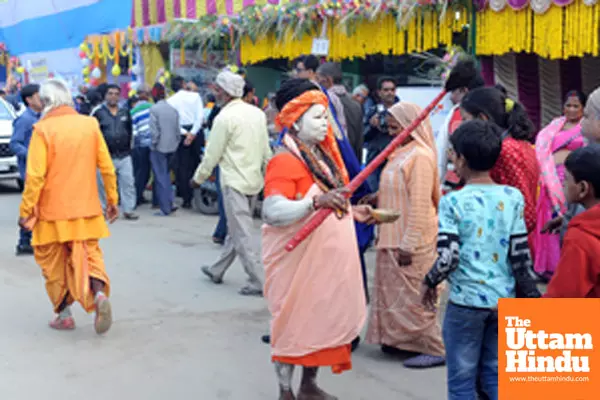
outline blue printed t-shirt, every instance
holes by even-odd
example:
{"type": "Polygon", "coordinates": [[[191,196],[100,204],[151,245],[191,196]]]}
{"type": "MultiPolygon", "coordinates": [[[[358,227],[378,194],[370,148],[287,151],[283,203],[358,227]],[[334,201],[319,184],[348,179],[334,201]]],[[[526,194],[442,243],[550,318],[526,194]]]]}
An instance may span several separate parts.
{"type": "Polygon", "coordinates": [[[524,219],[524,198],[518,189],[503,185],[469,184],[459,191],[451,192],[442,198],[439,205],[439,234],[453,234],[458,236],[460,241],[459,254],[459,267],[449,275],[450,289],[450,301],[458,305],[482,308],[496,308],[499,298],[515,297],[515,281],[508,258],[510,237],[516,235],[527,235],[524,219]]]}

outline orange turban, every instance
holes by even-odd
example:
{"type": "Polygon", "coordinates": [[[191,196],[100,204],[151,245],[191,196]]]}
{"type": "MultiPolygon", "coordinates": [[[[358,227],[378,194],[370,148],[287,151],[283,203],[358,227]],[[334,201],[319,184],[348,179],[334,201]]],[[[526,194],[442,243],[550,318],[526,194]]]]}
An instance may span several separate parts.
{"type": "MultiPolygon", "coordinates": [[[[276,117],[275,122],[279,130],[286,128],[289,131],[292,127],[304,114],[308,109],[314,105],[321,105],[328,109],[329,103],[326,95],[318,90],[310,90],[303,93],[287,103],[276,117]]],[[[320,144],[324,150],[329,154],[342,174],[345,184],[349,183],[349,179],[344,162],[337,144],[331,125],[329,123],[327,134],[325,138],[320,144]]]]}

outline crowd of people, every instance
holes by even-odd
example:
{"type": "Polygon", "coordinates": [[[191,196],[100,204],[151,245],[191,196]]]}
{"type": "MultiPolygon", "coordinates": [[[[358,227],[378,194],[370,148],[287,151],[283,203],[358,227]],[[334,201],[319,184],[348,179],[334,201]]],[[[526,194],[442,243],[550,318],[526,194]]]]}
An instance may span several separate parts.
{"type": "Polygon", "coordinates": [[[217,173],[221,214],[212,240],[223,245],[221,257],[201,271],[215,284],[220,284],[238,254],[249,281],[239,291],[240,295],[265,297],[272,317],[269,332],[262,340],[270,344],[281,399],[336,400],[316,383],[318,368],[329,367],[337,374],[352,368],[352,351],[359,345],[362,328],[367,323],[366,342],[377,345],[387,354],[411,354],[403,363],[407,368],[429,368],[447,364],[448,399],[498,399],[498,299],[542,296],[537,283],[550,281],[545,297],[598,297],[600,266],[594,255],[599,248],[600,145],[600,89],[587,97],[577,91],[566,94],[564,114],[537,133],[523,106],[507,96],[502,87],[486,87],[472,60],[458,62],[445,85],[455,106],[436,138],[427,119],[410,133],[359,189],[350,194],[345,187],[361,171],[363,148],[370,162],[423,111],[416,104],[396,98],[396,82],[390,78],[380,79],[375,97],[363,84],[351,92],[343,85],[341,65],[305,55],[294,62],[294,77],[284,82],[264,111],[257,107],[252,85],[238,74],[225,69],[216,78],[206,108],[198,91],[201,82],[173,77],[173,96],[167,97],[164,86],[142,87],[127,109],[118,107],[119,87],[111,85],[96,89],[105,100],[89,109],[90,118],[76,113],[69,90],[59,81],[23,88],[21,95],[29,110],[16,121],[12,146],[20,161],[25,184],[19,219],[21,230],[17,252],[33,252],[45,276],[47,290],[57,316],[49,325],[56,329],[75,329],[69,305],[78,300],[87,312],[96,311],[96,332],[105,333],[111,326],[110,284],[97,240],[108,236],[105,220],[113,222],[121,213],[126,220],[136,220],[135,208],[145,202],[144,192],[152,174],[152,205],[160,209],[156,215],[167,216],[176,211],[171,171],[184,208],[190,207],[194,189],[217,173]],[[334,211],[295,251],[287,252],[284,245],[321,208],[334,211]],[[253,231],[253,202],[263,190],[261,244],[253,231]],[[375,276],[369,291],[364,253],[373,244],[376,250],[375,276]],[[439,299],[447,281],[449,298],[442,327],[439,323],[439,299]],[[295,365],[303,369],[299,391],[291,386],[295,365]],[[382,219],[376,210],[395,211],[396,218],[382,219]]]}

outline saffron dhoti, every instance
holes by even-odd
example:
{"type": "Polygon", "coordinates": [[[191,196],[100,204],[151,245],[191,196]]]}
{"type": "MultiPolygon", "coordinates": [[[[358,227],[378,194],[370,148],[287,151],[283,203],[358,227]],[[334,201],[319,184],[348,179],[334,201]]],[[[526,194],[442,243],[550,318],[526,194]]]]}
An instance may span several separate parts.
{"type": "Polygon", "coordinates": [[[94,296],[90,288],[90,278],[94,278],[104,283],[105,287],[104,291],[106,295],[110,297],[110,285],[108,276],[106,272],[102,253],[97,239],[62,243],[52,243],[33,247],[36,261],[41,268],[43,275],[46,280],[46,289],[56,313],[61,305],[70,305],[77,300],[88,313],[95,310],[94,296]]]}

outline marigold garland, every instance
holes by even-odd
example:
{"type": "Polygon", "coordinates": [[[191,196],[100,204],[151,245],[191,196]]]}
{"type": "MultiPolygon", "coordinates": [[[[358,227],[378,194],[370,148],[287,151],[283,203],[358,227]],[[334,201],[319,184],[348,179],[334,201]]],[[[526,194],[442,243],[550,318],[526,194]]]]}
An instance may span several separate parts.
{"type": "Polygon", "coordinates": [[[508,6],[500,12],[495,12],[490,9],[477,13],[477,41],[476,47],[478,55],[500,55],[512,52],[521,52],[534,53],[549,59],[565,59],[587,55],[597,56],[599,52],[600,4],[588,5],[584,4],[583,0],[575,0],[570,5],[563,7],[552,5],[544,14],[536,14],[529,6],[517,12],[508,6]]]}
{"type": "MultiPolygon", "coordinates": [[[[330,43],[328,59],[338,61],[345,59],[362,58],[372,54],[384,54],[401,55],[416,52],[423,52],[443,46],[451,45],[453,32],[461,31],[467,24],[467,14],[465,10],[461,11],[458,21],[454,11],[448,11],[440,20],[440,15],[433,10],[417,8],[405,29],[398,29],[395,17],[389,14],[371,21],[362,21],[355,26],[352,34],[348,35],[335,24],[329,24],[327,28],[327,36],[330,43]]],[[[291,32],[287,32],[283,39],[279,40],[275,34],[268,34],[264,39],[254,42],[248,37],[242,38],[240,43],[241,53],[241,62],[246,65],[266,60],[279,58],[292,59],[302,54],[311,53],[313,36],[306,36],[298,40],[293,40],[291,32]]]]}

